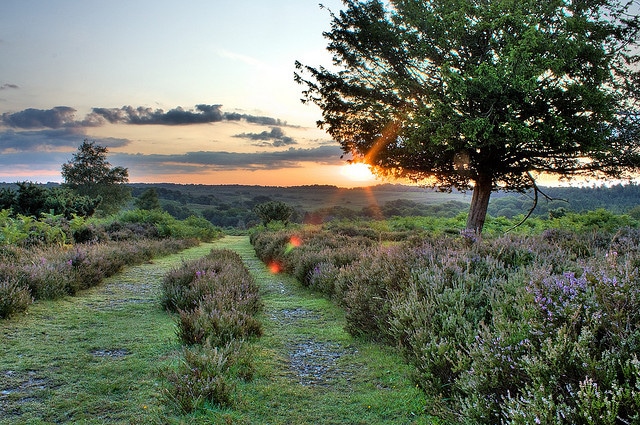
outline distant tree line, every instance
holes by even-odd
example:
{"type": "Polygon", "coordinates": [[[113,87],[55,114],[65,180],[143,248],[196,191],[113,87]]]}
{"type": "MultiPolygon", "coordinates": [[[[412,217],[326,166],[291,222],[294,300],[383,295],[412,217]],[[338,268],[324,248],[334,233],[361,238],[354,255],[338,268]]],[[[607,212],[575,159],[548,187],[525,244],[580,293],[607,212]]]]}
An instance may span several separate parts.
{"type": "MultiPolygon", "coordinates": [[[[154,187],[162,209],[178,219],[183,219],[193,215],[204,217],[214,225],[225,228],[248,228],[265,221],[257,213],[255,207],[275,201],[272,196],[260,195],[247,191],[244,199],[239,192],[234,194],[238,201],[224,200],[214,194],[198,193],[192,194],[187,191],[158,187],[154,187]]],[[[640,184],[618,185],[606,187],[579,187],[574,188],[546,187],[541,189],[551,200],[540,199],[533,215],[537,217],[556,217],[571,212],[593,211],[602,208],[617,214],[624,213],[640,217],[640,184]]],[[[469,207],[469,203],[456,200],[434,203],[426,203],[405,199],[399,199],[385,202],[381,205],[371,205],[361,208],[349,208],[342,205],[306,210],[300,207],[302,201],[298,201],[293,197],[290,204],[295,204],[289,222],[317,224],[335,220],[366,219],[381,219],[413,216],[450,218],[466,212],[469,207]]],[[[496,193],[489,206],[489,214],[493,217],[505,217],[510,218],[527,213],[533,204],[533,194],[504,193],[496,193]]],[[[132,186],[134,196],[138,199],[150,188],[146,185],[141,187],[132,186]]],[[[327,198],[331,198],[332,191],[327,190],[327,198]]]]}
{"type": "MultiPolygon", "coordinates": [[[[627,213],[633,215],[640,215],[640,185],[636,183],[626,184],[627,185],[618,184],[610,186],[576,187],[549,187],[541,189],[550,199],[540,199],[532,216],[545,217],[552,217],[571,212],[577,213],[602,209],[618,214],[627,213]]],[[[526,213],[532,207],[533,199],[533,193],[523,195],[507,194],[494,198],[489,206],[489,215],[496,217],[503,216],[509,218],[526,213]]]]}
{"type": "Polygon", "coordinates": [[[80,195],[67,188],[61,187],[48,187],[30,182],[20,182],[15,184],[15,189],[11,186],[0,187],[0,210],[10,210],[13,216],[21,215],[39,217],[43,214],[61,215],[70,220],[74,215],[86,217],[93,215],[101,200],[90,196],[80,195]]]}

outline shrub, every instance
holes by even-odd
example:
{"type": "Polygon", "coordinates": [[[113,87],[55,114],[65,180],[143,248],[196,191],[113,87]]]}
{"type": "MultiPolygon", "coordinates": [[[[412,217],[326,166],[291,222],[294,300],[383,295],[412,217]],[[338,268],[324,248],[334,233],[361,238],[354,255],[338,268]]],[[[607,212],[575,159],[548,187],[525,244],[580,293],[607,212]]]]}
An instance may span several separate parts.
{"type": "MultiPolygon", "coordinates": [[[[392,226],[421,230],[435,224],[418,220],[390,221],[390,227],[379,226],[377,247],[357,226],[340,223],[331,224],[333,229],[300,229],[275,232],[259,231],[251,237],[257,252],[266,259],[277,261],[304,284],[330,295],[346,309],[347,327],[350,333],[399,345],[414,368],[414,381],[436,401],[430,410],[450,423],[574,423],[587,424],[640,422],[640,287],[640,232],[627,224],[629,220],[600,211],[583,215],[569,214],[553,221],[559,228],[539,220],[515,234],[485,237],[470,244],[461,234],[438,230],[438,236],[429,236],[390,243],[391,235],[400,235],[392,226]],[[297,235],[304,242],[292,250],[290,238],[297,235]],[[522,236],[535,230],[540,234],[522,236]]],[[[495,219],[492,229],[507,229],[510,221],[495,219]]]]}
{"type": "Polygon", "coordinates": [[[236,387],[235,382],[238,378],[243,380],[253,375],[253,369],[250,365],[249,357],[246,347],[240,342],[231,342],[221,347],[213,346],[208,343],[184,348],[181,363],[177,369],[166,370],[164,374],[168,382],[168,386],[164,390],[164,394],[182,413],[190,413],[202,407],[207,403],[224,407],[233,405],[234,392],[236,387]]]}
{"type": "Polygon", "coordinates": [[[32,302],[32,297],[29,288],[14,281],[0,279],[0,319],[4,319],[21,312],[25,311],[32,302]]]}
{"type": "Polygon", "coordinates": [[[207,295],[196,309],[187,311],[179,310],[178,335],[186,345],[202,344],[208,339],[213,346],[221,346],[232,341],[262,335],[262,328],[260,323],[250,314],[235,308],[218,309],[212,295],[207,295]]]}
{"type": "Polygon", "coordinates": [[[183,362],[178,369],[165,373],[169,384],[164,394],[181,410],[188,413],[200,408],[207,402],[223,407],[232,404],[236,379],[250,379],[253,375],[253,366],[244,341],[249,338],[262,335],[262,324],[254,317],[262,308],[258,288],[238,254],[228,250],[212,250],[207,256],[188,262],[166,274],[163,283],[162,303],[165,308],[178,313],[177,324],[177,333],[182,342],[188,346],[183,353],[183,362]]]}

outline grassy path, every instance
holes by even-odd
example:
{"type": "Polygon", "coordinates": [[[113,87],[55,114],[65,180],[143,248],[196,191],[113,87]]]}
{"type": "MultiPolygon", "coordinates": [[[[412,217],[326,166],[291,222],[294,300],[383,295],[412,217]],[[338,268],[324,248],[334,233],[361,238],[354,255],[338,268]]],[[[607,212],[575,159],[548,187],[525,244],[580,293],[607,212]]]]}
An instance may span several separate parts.
{"type": "Polygon", "coordinates": [[[102,285],[83,292],[77,296],[55,301],[37,302],[29,308],[28,314],[8,321],[0,322],[0,424],[42,424],[67,423],[90,424],[144,424],[165,423],[163,401],[161,397],[159,367],[169,361],[179,347],[172,318],[159,307],[160,282],[165,272],[182,261],[206,255],[211,249],[212,244],[204,244],[173,255],[163,257],[143,265],[131,267],[105,281],[102,285]]]}
{"type": "Polygon", "coordinates": [[[66,423],[93,424],[426,424],[431,422],[420,414],[425,399],[407,378],[407,368],[393,351],[355,340],[343,330],[345,323],[343,313],[320,295],[309,292],[288,276],[271,274],[257,258],[246,237],[227,237],[218,241],[155,260],[151,263],[129,268],[79,296],[51,302],[39,302],[32,306],[27,315],[0,323],[0,424],[43,424],[66,423]],[[159,307],[159,284],[165,272],[183,261],[205,255],[213,248],[228,248],[238,252],[260,285],[265,307],[261,320],[264,325],[264,336],[254,342],[256,371],[254,380],[239,385],[236,405],[230,410],[211,408],[188,417],[177,416],[168,410],[161,395],[162,382],[158,370],[176,360],[180,348],[173,319],[159,307]]]}
{"type": "Polygon", "coordinates": [[[344,331],[345,321],[343,312],[320,295],[303,288],[291,276],[271,274],[258,258],[246,237],[228,237],[218,242],[219,246],[237,251],[260,285],[265,307],[262,319],[265,330],[264,335],[255,343],[258,369],[255,379],[240,388],[240,398],[236,407],[228,412],[210,412],[210,417],[234,423],[259,424],[426,424],[432,422],[421,414],[424,398],[407,377],[408,369],[397,354],[390,350],[356,340],[344,331]]]}

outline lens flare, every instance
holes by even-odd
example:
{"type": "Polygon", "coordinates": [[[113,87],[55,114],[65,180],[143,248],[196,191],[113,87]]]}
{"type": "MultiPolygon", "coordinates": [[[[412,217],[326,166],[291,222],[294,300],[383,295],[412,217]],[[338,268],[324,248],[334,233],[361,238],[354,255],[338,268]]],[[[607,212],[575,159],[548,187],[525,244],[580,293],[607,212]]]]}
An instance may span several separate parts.
{"type": "Polygon", "coordinates": [[[276,262],[271,262],[268,266],[269,271],[273,274],[277,274],[280,273],[281,269],[281,265],[276,262]]]}

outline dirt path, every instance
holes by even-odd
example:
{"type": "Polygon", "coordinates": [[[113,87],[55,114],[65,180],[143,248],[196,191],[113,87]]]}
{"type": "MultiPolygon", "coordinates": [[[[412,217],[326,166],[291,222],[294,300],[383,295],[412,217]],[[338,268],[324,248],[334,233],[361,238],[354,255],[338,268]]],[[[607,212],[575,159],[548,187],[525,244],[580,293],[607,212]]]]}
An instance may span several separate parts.
{"type": "Polygon", "coordinates": [[[47,424],[69,423],[92,424],[201,424],[220,423],[243,424],[430,424],[420,413],[424,400],[407,378],[407,370],[395,353],[354,339],[344,332],[344,313],[320,295],[309,292],[287,275],[272,275],[256,256],[247,237],[230,237],[156,260],[151,263],[129,268],[79,296],[51,302],[38,302],[30,308],[28,315],[0,323],[0,425],[20,423],[47,424]],[[256,374],[252,381],[238,384],[238,399],[233,409],[223,410],[214,407],[186,418],[169,413],[161,393],[160,369],[176,359],[180,348],[173,319],[159,307],[160,283],[165,272],[184,261],[205,255],[213,248],[227,248],[238,252],[260,286],[265,306],[261,319],[265,334],[254,343],[256,374]]]}

